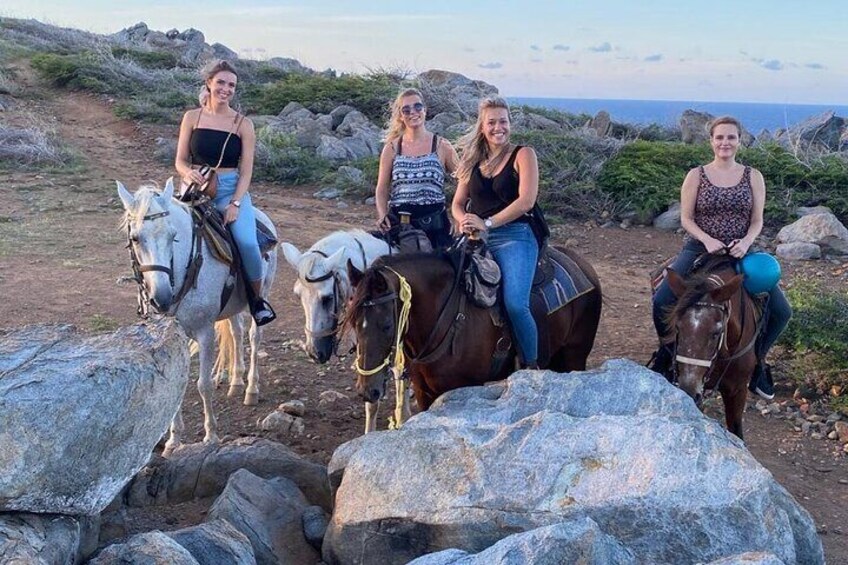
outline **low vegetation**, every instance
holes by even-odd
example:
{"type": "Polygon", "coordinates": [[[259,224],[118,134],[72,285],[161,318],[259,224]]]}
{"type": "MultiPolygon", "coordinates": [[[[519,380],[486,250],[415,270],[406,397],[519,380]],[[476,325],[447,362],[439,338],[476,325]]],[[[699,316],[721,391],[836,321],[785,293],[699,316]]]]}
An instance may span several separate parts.
{"type": "Polygon", "coordinates": [[[848,416],[848,323],[848,297],[845,293],[825,288],[816,281],[808,279],[795,280],[786,293],[793,309],[793,315],[779,342],[790,352],[791,375],[816,396],[828,397],[832,406],[840,409],[848,416]]]}
{"type": "Polygon", "coordinates": [[[24,128],[11,127],[0,124],[0,170],[60,168],[69,165],[75,161],[73,154],[66,148],[61,145],[52,123],[30,115],[27,121],[30,125],[24,128]]]}

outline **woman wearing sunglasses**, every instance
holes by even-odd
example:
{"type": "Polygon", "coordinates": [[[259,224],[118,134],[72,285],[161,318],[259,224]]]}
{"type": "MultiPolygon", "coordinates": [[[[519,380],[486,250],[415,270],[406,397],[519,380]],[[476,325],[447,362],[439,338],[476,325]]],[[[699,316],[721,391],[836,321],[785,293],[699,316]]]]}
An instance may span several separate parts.
{"type": "Polygon", "coordinates": [[[410,88],[401,91],[391,105],[391,113],[380,159],[378,179],[375,194],[378,227],[384,232],[399,224],[401,214],[408,214],[412,225],[424,231],[434,248],[442,248],[451,244],[450,224],[445,208],[444,182],[446,177],[455,171],[458,161],[457,153],[448,141],[428,131],[425,124],[426,110],[422,95],[417,89],[410,88]]]}

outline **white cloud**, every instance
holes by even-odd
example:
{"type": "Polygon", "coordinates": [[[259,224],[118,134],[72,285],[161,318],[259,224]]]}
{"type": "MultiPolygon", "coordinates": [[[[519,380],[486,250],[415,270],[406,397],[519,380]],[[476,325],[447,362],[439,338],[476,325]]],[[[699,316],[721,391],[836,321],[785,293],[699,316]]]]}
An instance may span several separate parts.
{"type": "Polygon", "coordinates": [[[499,69],[503,67],[503,64],[500,62],[490,62],[488,63],[483,63],[478,65],[479,68],[486,69],[499,69]]]}
{"type": "Polygon", "coordinates": [[[599,45],[589,47],[589,50],[593,52],[608,52],[612,51],[612,47],[609,42],[605,42],[599,45]]]}
{"type": "Polygon", "coordinates": [[[784,65],[780,61],[775,59],[761,61],[760,65],[764,68],[769,70],[778,71],[783,69],[784,65]]]}

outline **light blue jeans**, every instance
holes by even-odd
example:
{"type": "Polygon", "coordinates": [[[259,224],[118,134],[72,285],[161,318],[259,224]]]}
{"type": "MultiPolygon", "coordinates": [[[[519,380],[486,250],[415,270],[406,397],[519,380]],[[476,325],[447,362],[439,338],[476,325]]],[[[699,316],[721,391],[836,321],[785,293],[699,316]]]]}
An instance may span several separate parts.
{"type": "Polygon", "coordinates": [[[489,231],[487,246],[501,270],[503,295],[506,309],[524,366],[534,364],[538,359],[538,340],[537,327],[530,308],[530,294],[538,256],[538,244],[528,223],[513,222],[489,231]]]}
{"type": "MultiPolygon", "coordinates": [[[[263,280],[263,264],[257,239],[256,218],[249,192],[242,199],[237,218],[229,227],[240,253],[244,271],[249,281],[263,280]]],[[[236,191],[236,186],[239,176],[238,171],[230,171],[218,175],[217,194],[213,201],[217,210],[223,214],[236,191]]]]}

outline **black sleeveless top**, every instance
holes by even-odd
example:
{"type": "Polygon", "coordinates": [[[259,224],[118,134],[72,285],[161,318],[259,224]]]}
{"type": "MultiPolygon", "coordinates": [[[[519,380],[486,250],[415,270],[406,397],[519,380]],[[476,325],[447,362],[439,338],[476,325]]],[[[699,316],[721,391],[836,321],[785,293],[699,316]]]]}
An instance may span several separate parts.
{"type": "Polygon", "coordinates": [[[220,165],[221,168],[237,168],[241,156],[242,146],[240,136],[234,132],[224,148],[224,144],[230,132],[205,128],[196,128],[192,130],[190,141],[190,157],[192,165],[207,165],[215,167],[221,158],[222,147],[224,152],[220,165]]]}
{"type": "MultiPolygon", "coordinates": [[[[498,174],[493,177],[486,177],[481,173],[479,164],[473,168],[469,181],[469,197],[471,202],[468,211],[482,218],[487,218],[503,210],[518,198],[519,175],[513,166],[518,152],[523,146],[517,146],[510,156],[506,164],[498,174]]],[[[517,222],[528,222],[527,216],[523,215],[512,221],[517,222]]]]}

